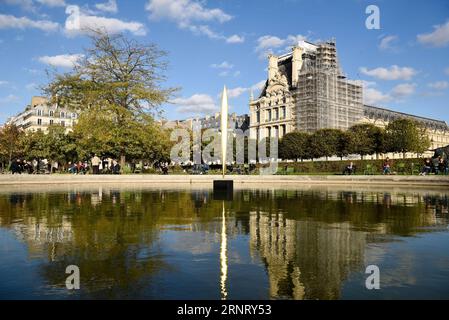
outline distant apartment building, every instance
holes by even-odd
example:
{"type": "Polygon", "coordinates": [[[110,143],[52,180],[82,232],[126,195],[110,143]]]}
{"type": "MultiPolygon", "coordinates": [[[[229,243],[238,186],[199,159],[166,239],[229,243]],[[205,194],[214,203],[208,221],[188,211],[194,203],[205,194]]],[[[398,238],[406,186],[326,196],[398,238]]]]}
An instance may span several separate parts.
{"type": "MultiPolygon", "coordinates": [[[[178,128],[182,128],[192,130],[194,125],[195,121],[198,121],[202,129],[220,129],[221,121],[221,116],[219,112],[214,115],[210,116],[206,116],[202,118],[192,118],[184,120],[164,120],[160,121],[164,128],[171,129],[178,128]]],[[[243,131],[243,132],[249,129],[250,120],[248,114],[240,115],[235,114],[237,113],[233,113],[228,116],[228,124],[229,128],[234,129],[239,129],[243,131]]]]}
{"type": "Polygon", "coordinates": [[[26,131],[34,131],[41,130],[46,132],[51,125],[59,125],[66,128],[66,132],[70,132],[78,119],[78,113],[49,103],[47,99],[43,97],[32,97],[31,104],[26,107],[24,111],[13,117],[7,120],[7,124],[13,124],[26,131]]]}

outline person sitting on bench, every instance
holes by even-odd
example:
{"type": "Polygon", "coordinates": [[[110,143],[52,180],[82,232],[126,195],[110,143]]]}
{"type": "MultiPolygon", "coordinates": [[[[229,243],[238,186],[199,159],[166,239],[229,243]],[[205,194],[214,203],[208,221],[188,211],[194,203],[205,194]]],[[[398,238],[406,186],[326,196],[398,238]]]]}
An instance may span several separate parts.
{"type": "Polygon", "coordinates": [[[346,166],[344,171],[343,174],[346,175],[350,175],[354,174],[355,170],[355,168],[353,162],[352,162],[347,166],[346,166]]]}

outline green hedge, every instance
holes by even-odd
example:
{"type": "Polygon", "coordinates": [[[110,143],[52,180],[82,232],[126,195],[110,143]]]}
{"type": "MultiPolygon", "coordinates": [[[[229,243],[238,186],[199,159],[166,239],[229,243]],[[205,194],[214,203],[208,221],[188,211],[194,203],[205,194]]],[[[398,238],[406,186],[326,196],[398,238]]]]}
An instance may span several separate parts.
{"type": "MultiPolygon", "coordinates": [[[[342,174],[345,168],[352,161],[315,161],[313,162],[299,162],[279,163],[278,170],[278,174],[285,174],[285,168],[293,168],[293,173],[291,169],[287,169],[288,174],[342,174]]],[[[413,166],[416,174],[422,168],[424,160],[422,159],[395,159],[390,161],[392,168],[391,172],[401,174],[403,173],[408,174],[412,174],[412,168],[413,166]],[[401,168],[401,164],[403,164],[404,168],[401,168]]],[[[353,160],[354,165],[356,168],[356,174],[363,174],[367,167],[367,165],[372,165],[372,170],[374,174],[382,174],[384,160],[353,160]]]]}

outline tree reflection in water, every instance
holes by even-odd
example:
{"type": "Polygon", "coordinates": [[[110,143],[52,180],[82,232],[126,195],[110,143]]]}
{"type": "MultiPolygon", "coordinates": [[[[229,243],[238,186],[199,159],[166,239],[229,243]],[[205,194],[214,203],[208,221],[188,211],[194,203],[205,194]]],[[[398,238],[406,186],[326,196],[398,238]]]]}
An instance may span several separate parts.
{"type": "MultiPolygon", "coordinates": [[[[447,230],[449,198],[447,193],[412,192],[346,191],[324,189],[298,190],[236,190],[233,202],[214,201],[210,190],[197,190],[115,189],[104,186],[94,190],[78,188],[64,192],[0,192],[0,227],[13,231],[19,241],[26,243],[29,259],[43,259],[39,272],[45,283],[45,287],[57,290],[57,294],[65,295],[65,269],[67,265],[78,265],[81,271],[81,291],[74,297],[89,298],[158,298],[161,290],[160,279],[181,271],[171,264],[162,240],[167,230],[188,233],[205,233],[210,241],[218,243],[218,247],[211,245],[203,250],[210,251],[210,270],[222,265],[216,279],[206,279],[216,283],[218,292],[204,292],[206,298],[233,298],[233,260],[226,255],[232,255],[232,241],[246,241],[253,264],[263,264],[267,276],[259,281],[268,283],[265,298],[282,299],[337,299],[341,297],[341,287],[352,272],[359,272],[364,269],[367,246],[371,243],[394,241],[396,237],[408,237],[436,230],[447,230]],[[219,258],[223,253],[223,235],[225,239],[226,274],[223,273],[223,257],[219,258]]],[[[165,296],[176,298],[189,298],[189,288],[176,292],[168,292],[165,296]]],[[[185,242],[180,250],[185,253],[202,244],[185,242]]],[[[251,267],[242,272],[252,273],[251,267]]],[[[250,283],[257,287],[261,283],[250,283]]]]}

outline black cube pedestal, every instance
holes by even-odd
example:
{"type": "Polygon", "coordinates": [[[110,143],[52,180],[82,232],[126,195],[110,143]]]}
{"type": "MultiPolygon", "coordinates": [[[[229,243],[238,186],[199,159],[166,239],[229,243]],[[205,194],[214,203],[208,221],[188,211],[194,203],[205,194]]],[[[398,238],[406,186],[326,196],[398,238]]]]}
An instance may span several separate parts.
{"type": "Polygon", "coordinates": [[[214,180],[213,182],[214,200],[232,200],[233,198],[233,180],[214,180]]]}

